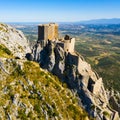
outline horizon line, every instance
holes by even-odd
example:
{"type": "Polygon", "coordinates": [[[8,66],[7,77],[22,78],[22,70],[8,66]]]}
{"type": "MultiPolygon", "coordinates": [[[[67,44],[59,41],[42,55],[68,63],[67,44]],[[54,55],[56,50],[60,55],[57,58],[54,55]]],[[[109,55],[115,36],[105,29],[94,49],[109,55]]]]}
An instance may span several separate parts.
{"type": "MultiPolygon", "coordinates": [[[[83,22],[95,20],[103,20],[116,19],[120,19],[120,18],[98,18],[94,19],[95,18],[91,19],[82,20],[70,21],[55,21],[53,22],[62,23],[66,23],[79,22],[83,22]]],[[[37,21],[0,21],[1,24],[1,22],[6,23],[40,23],[38,22],[42,23],[46,23],[50,22],[49,23],[54,21],[41,21],[35,20],[37,21]]]]}

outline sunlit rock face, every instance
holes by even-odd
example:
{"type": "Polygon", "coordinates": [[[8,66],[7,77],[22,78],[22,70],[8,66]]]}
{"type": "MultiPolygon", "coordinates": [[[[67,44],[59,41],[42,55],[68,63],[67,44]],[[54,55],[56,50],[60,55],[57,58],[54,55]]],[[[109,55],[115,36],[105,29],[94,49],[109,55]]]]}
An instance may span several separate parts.
{"type": "Polygon", "coordinates": [[[0,26],[0,44],[1,44],[7,47],[12,53],[15,57],[22,58],[22,59],[25,58],[26,53],[30,53],[31,52],[28,41],[27,40],[24,35],[21,31],[17,30],[14,28],[8,25],[4,24],[1,23],[0,26]]]}

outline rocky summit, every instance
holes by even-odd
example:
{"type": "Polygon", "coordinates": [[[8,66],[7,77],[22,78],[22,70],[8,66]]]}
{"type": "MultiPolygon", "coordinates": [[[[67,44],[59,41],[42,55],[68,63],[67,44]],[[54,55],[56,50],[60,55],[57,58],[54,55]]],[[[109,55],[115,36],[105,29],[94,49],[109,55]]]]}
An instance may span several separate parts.
{"type": "Polygon", "coordinates": [[[118,112],[111,108],[110,104],[115,101],[114,97],[110,97],[112,93],[106,91],[103,84],[102,79],[91,67],[85,60],[81,55],[74,50],[75,38],[70,38],[68,34],[62,39],[57,38],[58,36],[58,25],[53,23],[45,25],[39,25],[38,30],[38,40],[31,51],[27,40],[21,32],[9,26],[4,24],[0,24],[0,120],[18,120],[16,119],[24,120],[79,120],[93,120],[91,119],[100,120],[119,120],[118,112]],[[109,101],[110,98],[111,103],[109,101]]]}

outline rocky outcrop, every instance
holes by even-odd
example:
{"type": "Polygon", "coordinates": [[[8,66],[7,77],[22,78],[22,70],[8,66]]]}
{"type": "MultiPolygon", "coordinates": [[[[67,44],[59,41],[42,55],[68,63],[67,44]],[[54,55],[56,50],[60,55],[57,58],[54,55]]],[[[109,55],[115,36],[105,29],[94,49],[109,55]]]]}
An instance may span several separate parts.
{"type": "Polygon", "coordinates": [[[70,52],[72,53],[67,52],[66,53],[60,45],[55,42],[49,41],[48,40],[48,44],[45,46],[44,47],[39,43],[36,44],[33,49],[33,59],[38,62],[42,68],[46,69],[56,75],[64,82],[68,85],[70,89],[77,93],[77,94],[79,97],[79,104],[92,116],[98,120],[118,120],[119,118],[118,113],[110,108],[109,106],[109,102],[107,97],[106,92],[104,88],[102,80],[96,72],[92,70],[91,66],[89,65],[79,53],[75,52],[70,52]]]}
{"type": "Polygon", "coordinates": [[[111,91],[107,91],[107,95],[109,100],[109,102],[111,106],[114,110],[118,111],[118,112],[120,116],[120,93],[116,91],[112,90],[111,91]]]}
{"type": "Polygon", "coordinates": [[[0,23],[0,44],[5,46],[6,47],[12,52],[13,56],[15,56],[17,58],[25,58],[26,53],[30,53],[31,52],[28,41],[27,40],[22,32],[17,30],[14,28],[8,25],[0,23]]]}

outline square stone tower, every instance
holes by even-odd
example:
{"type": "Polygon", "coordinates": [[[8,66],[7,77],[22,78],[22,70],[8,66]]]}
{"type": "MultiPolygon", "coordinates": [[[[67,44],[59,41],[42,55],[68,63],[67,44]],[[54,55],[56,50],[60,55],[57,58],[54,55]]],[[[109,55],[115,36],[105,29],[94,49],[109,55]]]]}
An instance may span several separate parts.
{"type": "Polygon", "coordinates": [[[45,40],[47,41],[49,39],[50,40],[54,40],[58,38],[58,24],[52,23],[48,24],[46,24],[40,25],[38,27],[38,41],[45,40]]]}

